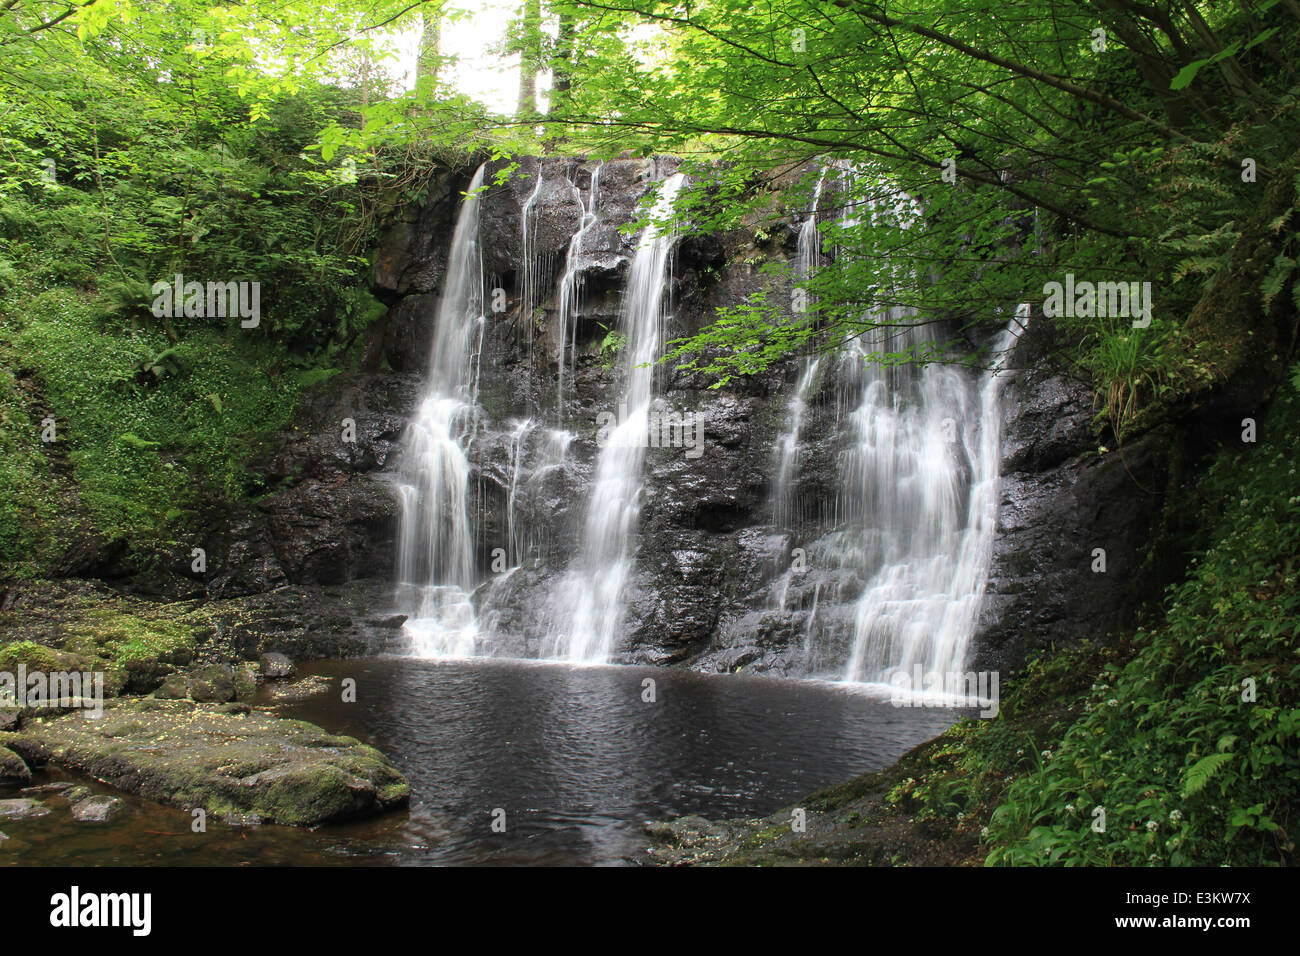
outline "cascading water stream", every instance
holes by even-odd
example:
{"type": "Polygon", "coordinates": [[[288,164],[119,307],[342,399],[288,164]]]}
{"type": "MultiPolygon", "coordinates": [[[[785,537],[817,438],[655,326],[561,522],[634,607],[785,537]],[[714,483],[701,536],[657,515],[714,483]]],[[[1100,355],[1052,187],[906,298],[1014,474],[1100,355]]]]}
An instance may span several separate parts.
{"type": "Polygon", "coordinates": [[[437,306],[426,391],[405,435],[399,482],[401,508],[398,561],[398,607],[410,615],[404,628],[419,656],[469,656],[476,652],[477,630],[469,594],[474,583],[473,544],[467,451],[477,426],[478,366],[485,324],[483,268],[479,237],[479,191],[483,183],[484,167],[475,172],[456,224],[448,260],[446,285],[437,306]]]}
{"type": "Polygon", "coordinates": [[[533,213],[544,183],[542,168],[539,163],[534,189],[522,208],[521,221],[521,239],[520,318],[527,330],[528,356],[532,355],[535,318],[534,312],[541,294],[541,279],[547,272],[536,253],[538,217],[533,213]]]}
{"type": "MultiPolygon", "coordinates": [[[[773,495],[774,524],[782,528],[791,528],[798,521],[794,511],[793,493],[796,461],[799,445],[800,431],[809,399],[817,382],[820,360],[808,356],[803,361],[798,382],[788,410],[786,426],[777,443],[777,472],[773,495]]],[[[820,252],[820,235],[817,229],[817,211],[827,170],[823,169],[817,182],[808,216],[801,226],[798,237],[795,270],[796,282],[806,283],[816,269],[820,252]]],[[[796,286],[796,293],[801,294],[805,311],[808,305],[807,290],[796,286]]]]}
{"type": "MultiPolygon", "coordinates": [[[[892,353],[922,354],[937,345],[931,326],[919,323],[909,309],[891,307],[868,312],[869,331],[848,341],[843,356],[820,374],[830,382],[837,409],[835,435],[844,447],[839,460],[839,486],[834,506],[836,528],[817,542],[818,559],[834,571],[813,587],[812,602],[852,606],[849,641],[837,652],[820,632],[822,626],[838,627],[834,613],[824,626],[811,611],[805,623],[805,657],[843,661],[842,680],[886,684],[898,669],[946,673],[962,668],[984,593],[996,523],[1002,362],[1027,318],[1023,307],[994,345],[996,363],[981,383],[959,368],[939,363],[896,363],[880,360],[892,353]]],[[[773,516],[778,527],[798,531],[793,506],[799,436],[811,390],[817,387],[818,362],[805,360],[778,447],[773,516]]],[[[854,167],[839,169],[841,183],[853,201],[845,205],[841,225],[853,226],[864,209],[874,227],[908,228],[920,215],[918,204],[854,167]],[[856,197],[863,185],[884,195],[856,197]]],[[[816,204],[800,230],[797,275],[805,281],[817,266],[816,204]]],[[[793,568],[774,585],[773,603],[785,611],[793,568]]],[[[895,285],[919,280],[900,264],[886,263],[895,285]]]]}
{"type": "Polygon", "coordinates": [[[557,389],[557,414],[562,416],[566,365],[566,350],[571,363],[576,353],[577,313],[581,305],[582,289],[582,276],[581,257],[584,238],[598,220],[599,198],[599,180],[603,162],[592,171],[588,202],[583,205],[580,191],[575,188],[583,211],[579,227],[571,238],[567,251],[565,269],[560,282],[558,318],[557,389]]]}
{"type": "Polygon", "coordinates": [[[607,661],[622,622],[624,587],[635,563],[630,541],[637,525],[655,368],[663,337],[663,302],[674,232],[657,224],[668,215],[685,178],[677,173],[663,182],[648,224],[641,235],[631,267],[620,318],[620,330],[625,338],[620,366],[624,384],[616,425],[605,436],[599,455],[579,554],[559,590],[551,627],[544,643],[543,655],[578,662],[607,661]]]}
{"type": "Polygon", "coordinates": [[[785,432],[779,438],[777,447],[778,453],[777,476],[773,492],[774,520],[777,527],[790,528],[798,524],[798,517],[795,513],[793,492],[800,433],[804,415],[820,369],[820,359],[809,358],[804,360],[802,371],[789,407],[785,432]]]}
{"type": "Polygon", "coordinates": [[[526,419],[515,423],[511,436],[511,470],[507,498],[507,560],[511,566],[516,566],[521,562],[526,546],[517,527],[517,499],[523,462],[525,440],[534,427],[532,419],[526,419]]]}
{"type": "MultiPolygon", "coordinates": [[[[998,375],[1028,315],[1024,306],[994,344],[995,362],[980,384],[953,367],[933,364],[885,369],[860,361],[861,403],[851,416],[854,440],[844,463],[844,503],[863,529],[854,558],[871,575],[856,604],[853,650],[844,673],[845,680],[890,683],[892,674],[919,666],[926,675],[952,673],[962,670],[985,588],[997,518],[1000,441],[1000,399],[1004,377],[998,375]]],[[[919,326],[903,324],[898,331],[877,327],[867,345],[886,351],[921,343],[927,335],[919,326]]]]}

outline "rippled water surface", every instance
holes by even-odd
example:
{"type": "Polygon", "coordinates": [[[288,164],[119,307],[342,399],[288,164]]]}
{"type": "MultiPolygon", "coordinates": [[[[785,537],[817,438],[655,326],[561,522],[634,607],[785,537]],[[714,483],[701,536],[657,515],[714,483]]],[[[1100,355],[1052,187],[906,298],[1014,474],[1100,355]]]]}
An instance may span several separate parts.
{"type": "MultiPolygon", "coordinates": [[[[292,703],[267,704],[282,716],[303,718],[372,743],[391,757],[412,783],[411,809],[356,823],[306,832],[282,827],[234,828],[212,821],[206,834],[192,834],[189,814],[132,798],[125,811],[107,825],[77,823],[60,797],[39,794],[53,812],[39,819],[0,823],[10,840],[0,843],[0,863],[96,864],[619,864],[643,847],[645,821],[693,813],[719,818],[770,814],[813,790],[885,766],[916,744],[937,734],[960,714],[952,709],[897,708],[884,700],[824,684],[735,675],[715,676],[637,667],[579,667],[511,661],[442,662],[380,659],[316,664],[303,670],[329,679],[329,693],[292,703]],[[345,677],[357,681],[357,703],[342,703],[340,690],[345,677]],[[505,810],[505,833],[492,832],[493,810],[505,810]],[[646,678],[654,679],[655,702],[644,701],[646,678]]],[[[72,779],[53,770],[39,780],[72,779]]]]}

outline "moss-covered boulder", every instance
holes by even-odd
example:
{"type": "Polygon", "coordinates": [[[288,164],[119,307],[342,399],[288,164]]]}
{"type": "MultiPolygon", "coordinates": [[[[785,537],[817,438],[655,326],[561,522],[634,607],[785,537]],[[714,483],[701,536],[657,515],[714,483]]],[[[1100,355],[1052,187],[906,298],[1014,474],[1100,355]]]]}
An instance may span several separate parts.
{"type": "MultiPolygon", "coordinates": [[[[188,699],[200,702],[228,702],[239,696],[240,681],[236,679],[235,669],[226,664],[210,664],[192,668],[186,671],[169,674],[153,695],[161,699],[188,699]]],[[[252,685],[253,689],[257,686],[253,680],[252,685]]]]}
{"type": "Polygon", "coordinates": [[[332,735],[312,724],[219,705],[145,698],[108,701],[103,718],[95,721],[81,714],[26,720],[20,733],[5,735],[3,742],[33,763],[52,762],[143,797],[188,810],[202,808],[210,815],[300,826],[337,822],[405,805],[410,797],[407,781],[380,752],[350,737],[332,735]]]}
{"type": "Polygon", "coordinates": [[[31,771],[19,755],[4,747],[0,747],[0,786],[22,784],[30,782],[31,778],[31,771]]]}

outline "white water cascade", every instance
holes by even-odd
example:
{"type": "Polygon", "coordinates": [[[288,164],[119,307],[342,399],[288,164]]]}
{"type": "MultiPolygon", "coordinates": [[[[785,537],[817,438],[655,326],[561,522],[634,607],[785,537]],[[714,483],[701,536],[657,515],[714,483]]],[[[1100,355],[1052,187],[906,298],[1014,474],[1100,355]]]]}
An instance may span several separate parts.
{"type": "Polygon", "coordinates": [[[401,507],[398,562],[398,608],[411,615],[403,627],[416,654],[427,657],[470,656],[477,652],[478,631],[469,595],[474,583],[473,542],[467,451],[478,424],[477,399],[480,355],[485,324],[483,268],[479,237],[479,197],[485,171],[481,166],[475,173],[457,219],[448,260],[446,284],[437,307],[426,392],[405,436],[399,483],[401,507]]]}
{"type": "MultiPolygon", "coordinates": [[[[774,524],[781,528],[792,528],[798,521],[799,516],[795,514],[793,493],[800,433],[809,399],[818,381],[821,360],[807,356],[803,361],[798,382],[787,413],[785,429],[777,440],[777,473],[773,493],[774,524]]],[[[795,282],[806,282],[817,268],[820,252],[820,234],[817,228],[817,211],[827,170],[823,169],[817,182],[808,216],[801,225],[798,237],[795,270],[795,282]]],[[[808,303],[807,292],[803,290],[805,309],[808,303]]]]}
{"type": "Polygon", "coordinates": [[[1028,316],[1024,306],[995,342],[992,369],[979,381],[954,366],[940,365],[882,367],[867,360],[869,353],[897,351],[924,343],[932,334],[893,309],[845,363],[849,387],[860,395],[860,403],[850,416],[851,442],[842,462],[841,513],[857,533],[843,536],[839,557],[870,575],[856,605],[853,646],[843,677],[849,681],[889,683],[898,670],[945,674],[962,670],[985,589],[997,519],[1000,440],[1000,398],[1005,377],[998,375],[1028,316]]]}
{"type": "Polygon", "coordinates": [[[557,592],[551,628],[543,644],[543,656],[590,663],[608,660],[622,621],[624,588],[635,562],[631,541],[638,520],[655,369],[663,338],[663,303],[674,233],[656,224],[668,215],[685,178],[677,173],[663,183],[652,212],[652,220],[641,234],[629,272],[619,323],[625,342],[621,351],[621,373],[624,384],[617,421],[600,448],[579,554],[557,592]]]}
{"type": "Polygon", "coordinates": [[[592,171],[588,200],[584,205],[579,189],[575,188],[582,211],[579,227],[571,238],[567,251],[565,269],[560,281],[558,320],[557,388],[558,406],[562,415],[567,352],[569,362],[573,362],[576,355],[577,315],[581,302],[583,290],[581,260],[584,238],[597,222],[599,207],[599,181],[603,162],[592,171]]]}
{"type": "Polygon", "coordinates": [[[806,358],[803,363],[802,370],[788,409],[786,427],[777,442],[777,474],[773,492],[774,523],[781,528],[794,528],[799,522],[800,516],[795,513],[794,491],[800,432],[810,397],[818,380],[820,359],[806,358]]]}
{"type": "Polygon", "coordinates": [[[535,310],[542,295],[541,285],[549,272],[549,262],[543,262],[536,252],[538,220],[535,208],[544,183],[542,168],[539,163],[534,188],[522,208],[521,225],[520,317],[527,331],[528,356],[532,354],[535,319],[535,310]]]}

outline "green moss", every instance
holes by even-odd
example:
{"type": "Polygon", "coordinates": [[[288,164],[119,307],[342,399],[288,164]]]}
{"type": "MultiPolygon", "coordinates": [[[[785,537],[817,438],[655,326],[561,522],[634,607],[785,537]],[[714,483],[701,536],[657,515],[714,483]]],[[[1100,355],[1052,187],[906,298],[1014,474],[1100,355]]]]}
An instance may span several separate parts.
{"type": "Polygon", "coordinates": [[[190,627],[156,612],[147,616],[112,608],[97,608],[88,612],[83,619],[84,636],[99,647],[103,656],[123,665],[145,661],[160,661],[184,665],[193,659],[194,637],[190,627]]]}
{"type": "Polygon", "coordinates": [[[38,592],[40,605],[0,614],[0,626],[20,638],[0,645],[0,668],[7,662],[25,661],[29,669],[102,671],[105,675],[105,691],[113,696],[124,691],[143,693],[153,690],[166,674],[194,660],[197,634],[179,606],[133,601],[101,588],[84,587],[73,591],[51,583],[38,592]]]}
{"type": "Polygon", "coordinates": [[[13,302],[0,315],[0,355],[6,364],[31,370],[22,384],[6,371],[0,377],[0,483],[14,490],[0,505],[0,557],[12,574],[27,577],[45,575],[69,541],[92,530],[107,541],[124,540],[144,567],[187,552],[199,511],[213,502],[238,499],[258,490],[247,465],[261,450],[268,434],[289,422],[300,390],[299,376],[282,372],[251,344],[207,330],[195,330],[174,347],[157,331],[116,332],[103,327],[103,304],[90,294],[60,286],[13,302]],[[36,411],[55,420],[56,442],[43,443],[36,411]],[[164,377],[140,372],[165,353],[175,358],[164,377]],[[82,517],[60,529],[59,510],[82,517]],[[61,532],[45,544],[51,525],[61,532]]]}
{"type": "Polygon", "coordinates": [[[39,671],[48,672],[60,669],[61,664],[67,660],[67,656],[51,648],[28,641],[16,641],[0,646],[0,671],[15,673],[19,665],[23,665],[29,671],[39,671]]]}
{"type": "Polygon", "coordinates": [[[826,812],[838,809],[853,803],[877,788],[877,775],[872,774],[850,780],[846,783],[825,788],[807,797],[802,804],[807,809],[820,812],[826,812]]]}

